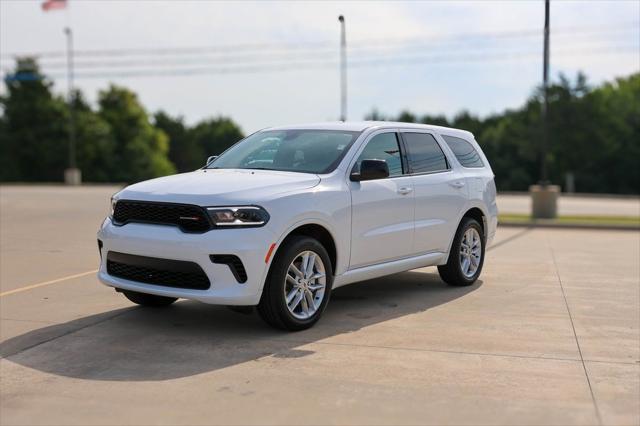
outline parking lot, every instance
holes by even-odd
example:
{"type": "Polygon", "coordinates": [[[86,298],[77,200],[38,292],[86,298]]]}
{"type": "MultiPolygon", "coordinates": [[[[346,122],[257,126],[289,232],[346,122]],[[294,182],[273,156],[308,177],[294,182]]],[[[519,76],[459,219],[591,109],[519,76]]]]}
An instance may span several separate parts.
{"type": "Polygon", "coordinates": [[[135,307],[114,291],[100,284],[95,277],[98,259],[95,235],[115,187],[0,187],[0,424],[7,424],[494,424],[640,424],[640,232],[522,228],[500,228],[488,255],[480,283],[464,289],[444,286],[434,268],[425,268],[336,289],[323,318],[312,330],[289,334],[268,328],[255,314],[240,314],[222,307],[182,301],[164,310],[135,307]]]}

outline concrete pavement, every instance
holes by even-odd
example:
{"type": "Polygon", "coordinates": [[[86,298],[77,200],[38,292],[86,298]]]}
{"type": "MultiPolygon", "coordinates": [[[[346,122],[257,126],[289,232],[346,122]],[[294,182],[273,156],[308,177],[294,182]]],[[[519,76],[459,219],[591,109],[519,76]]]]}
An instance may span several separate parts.
{"type": "Polygon", "coordinates": [[[0,424],[563,424],[640,424],[640,232],[500,228],[486,260],[481,282],[469,288],[450,288],[441,283],[434,268],[426,268],[336,289],[324,317],[315,328],[300,333],[284,333],[267,328],[255,315],[242,315],[223,308],[185,301],[161,310],[134,307],[114,291],[99,284],[93,274],[49,282],[93,270],[97,263],[95,231],[106,211],[111,188],[33,188],[25,191],[0,189],[0,292],[16,291],[0,298],[0,424]]]}

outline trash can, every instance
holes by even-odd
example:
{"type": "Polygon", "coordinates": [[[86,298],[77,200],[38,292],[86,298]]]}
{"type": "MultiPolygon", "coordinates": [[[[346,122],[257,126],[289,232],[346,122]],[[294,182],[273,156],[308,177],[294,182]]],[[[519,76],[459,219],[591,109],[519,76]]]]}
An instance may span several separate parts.
{"type": "Polygon", "coordinates": [[[529,190],[531,195],[532,205],[532,219],[552,219],[557,217],[557,203],[560,190],[560,186],[556,185],[530,185],[529,190]]]}
{"type": "Polygon", "coordinates": [[[69,168],[64,170],[64,176],[65,184],[70,185],[75,185],[73,186],[81,185],[82,181],[81,172],[81,170],[77,168],[69,168]]]}

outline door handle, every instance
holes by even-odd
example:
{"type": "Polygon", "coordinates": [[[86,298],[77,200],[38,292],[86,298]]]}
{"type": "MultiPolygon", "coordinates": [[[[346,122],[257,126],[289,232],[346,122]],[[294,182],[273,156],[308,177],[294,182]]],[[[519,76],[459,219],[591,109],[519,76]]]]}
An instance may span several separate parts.
{"type": "Polygon", "coordinates": [[[465,182],[463,181],[454,181],[449,183],[450,185],[456,188],[461,188],[465,186],[465,182]]]}
{"type": "Polygon", "coordinates": [[[402,195],[406,195],[412,192],[414,190],[410,187],[400,187],[397,192],[402,195]]]}

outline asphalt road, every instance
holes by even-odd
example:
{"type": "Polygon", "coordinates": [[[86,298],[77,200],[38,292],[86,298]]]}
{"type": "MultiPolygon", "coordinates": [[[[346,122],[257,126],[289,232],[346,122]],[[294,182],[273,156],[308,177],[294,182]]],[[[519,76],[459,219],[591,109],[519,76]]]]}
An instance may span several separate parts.
{"type": "Polygon", "coordinates": [[[0,200],[0,424],[432,424],[640,424],[640,232],[501,228],[488,254],[481,282],[470,288],[447,288],[431,267],[336,289],[322,321],[314,329],[289,334],[268,328],[254,315],[243,315],[219,307],[184,301],[160,310],[135,307],[112,290],[99,284],[93,272],[97,266],[95,235],[114,187],[1,187],[0,200]]]}

